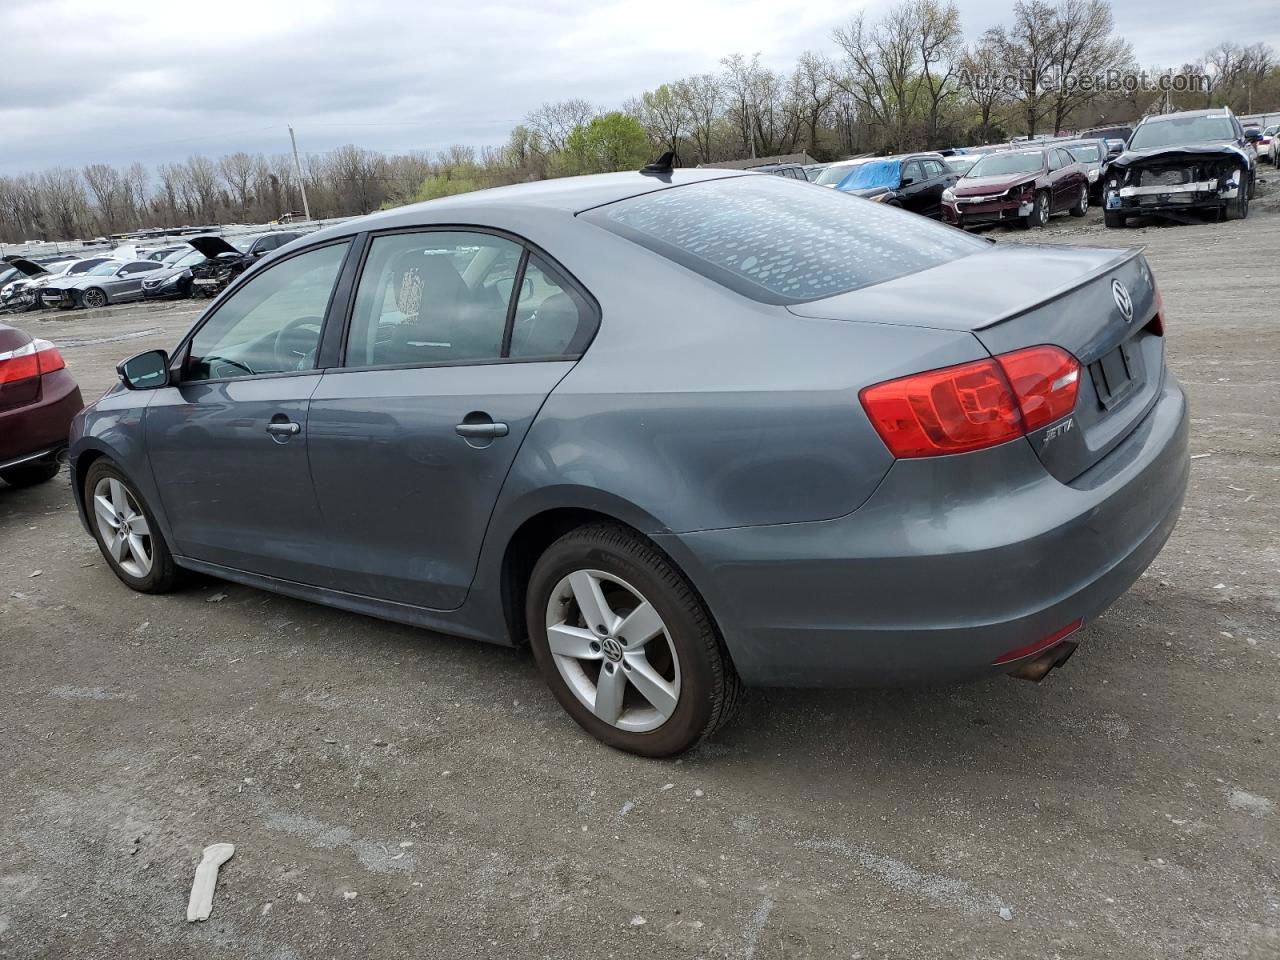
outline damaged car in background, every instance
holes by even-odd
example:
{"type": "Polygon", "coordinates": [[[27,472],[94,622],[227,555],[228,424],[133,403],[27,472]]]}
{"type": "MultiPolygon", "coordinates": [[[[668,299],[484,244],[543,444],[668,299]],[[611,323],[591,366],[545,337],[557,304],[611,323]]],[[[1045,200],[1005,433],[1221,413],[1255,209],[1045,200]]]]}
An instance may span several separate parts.
{"type": "Polygon", "coordinates": [[[40,309],[45,305],[42,301],[42,291],[47,287],[61,280],[74,278],[107,261],[108,257],[95,257],[84,259],[73,258],[44,264],[19,256],[8,256],[3,259],[19,271],[22,277],[4,286],[0,293],[0,312],[7,313],[26,312],[40,309]]]}
{"type": "Polygon", "coordinates": [[[1145,117],[1135,130],[1125,151],[1108,165],[1104,190],[1104,216],[1106,227],[1123,227],[1132,216],[1152,215],[1183,222],[1195,222],[1189,213],[1211,211],[1223,219],[1245,219],[1255,187],[1257,159],[1256,150],[1233,113],[1226,108],[1145,117]]]}
{"type": "Polygon", "coordinates": [[[267,254],[301,236],[303,232],[270,232],[262,234],[238,237],[232,242],[217,236],[203,236],[190,238],[186,241],[206,258],[204,262],[190,267],[192,293],[197,296],[214,297],[250,266],[267,254]]]}

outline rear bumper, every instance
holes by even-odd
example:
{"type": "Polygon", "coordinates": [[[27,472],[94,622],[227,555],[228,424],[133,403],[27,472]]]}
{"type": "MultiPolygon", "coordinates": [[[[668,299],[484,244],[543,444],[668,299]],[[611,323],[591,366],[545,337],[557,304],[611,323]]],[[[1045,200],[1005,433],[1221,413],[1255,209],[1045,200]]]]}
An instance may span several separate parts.
{"type": "Polygon", "coordinates": [[[1046,474],[1026,439],[1011,442],[980,454],[896,462],[876,493],[852,515],[830,521],[662,535],[655,538],[690,574],[715,614],[739,673],[747,684],[767,686],[850,686],[909,685],[970,679],[1010,669],[992,662],[1008,652],[1048,636],[1076,620],[1096,617],[1133,584],[1163,547],[1179,516],[1188,478],[1187,414],[1184,396],[1170,374],[1154,409],[1120,446],[1078,480],[1066,485],[1046,474]]]}
{"type": "Polygon", "coordinates": [[[0,467],[5,467],[29,460],[55,455],[67,445],[72,420],[83,407],[81,393],[72,375],[65,369],[43,375],[39,401],[7,411],[0,411],[0,467]]]}

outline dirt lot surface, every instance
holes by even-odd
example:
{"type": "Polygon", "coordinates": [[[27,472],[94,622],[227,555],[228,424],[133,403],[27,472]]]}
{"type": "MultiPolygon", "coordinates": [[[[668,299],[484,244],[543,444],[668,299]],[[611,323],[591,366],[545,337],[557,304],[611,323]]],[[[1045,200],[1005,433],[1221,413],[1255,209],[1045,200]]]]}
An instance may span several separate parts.
{"type": "MultiPolygon", "coordinates": [[[[0,956],[18,958],[687,957],[784,958],[1272,958],[1280,956],[1280,257],[1280,203],[1263,196],[1245,222],[1105,231],[1095,210],[1086,221],[1058,219],[1032,240],[1146,247],[1165,296],[1170,361],[1193,403],[1192,482],[1181,524],[1148,574],[1100,620],[1087,626],[1074,660],[1039,686],[1006,679],[938,691],[754,692],[734,726],[680,761],[648,762],[609,750],[581,734],[543,687],[528,653],[455,640],[204,579],[167,598],[132,594],[113,577],[78,523],[65,480],[0,494],[0,956]],[[185,923],[186,898],[203,845],[234,841],[208,923],[185,923]]],[[[144,348],[172,345],[199,309],[185,304],[20,320],[32,334],[57,340],[90,401],[111,383],[116,360],[144,348]]]]}

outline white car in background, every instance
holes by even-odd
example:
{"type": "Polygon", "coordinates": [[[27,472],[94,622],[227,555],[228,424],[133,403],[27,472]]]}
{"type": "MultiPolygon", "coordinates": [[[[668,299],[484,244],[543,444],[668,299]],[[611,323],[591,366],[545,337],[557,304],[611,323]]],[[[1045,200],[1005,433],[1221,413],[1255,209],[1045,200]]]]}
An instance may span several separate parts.
{"type": "Polygon", "coordinates": [[[1280,124],[1274,124],[1263,128],[1262,137],[1255,145],[1259,161],[1269,161],[1275,165],[1280,166],[1280,124]]]}
{"type": "Polygon", "coordinates": [[[870,158],[860,158],[855,160],[840,161],[829,164],[811,181],[815,184],[831,188],[836,187],[850,172],[870,158]]]}

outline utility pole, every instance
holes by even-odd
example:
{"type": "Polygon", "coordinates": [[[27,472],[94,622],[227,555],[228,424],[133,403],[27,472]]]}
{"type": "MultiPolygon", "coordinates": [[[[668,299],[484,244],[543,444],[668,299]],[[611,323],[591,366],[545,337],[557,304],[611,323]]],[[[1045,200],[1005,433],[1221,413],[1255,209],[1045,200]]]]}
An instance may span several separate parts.
{"type": "Polygon", "coordinates": [[[305,183],[297,151],[296,140],[292,126],[290,124],[288,128],[291,140],[293,155],[295,162],[295,166],[298,178],[305,218],[310,222],[311,216],[305,188],[305,183]]]}

